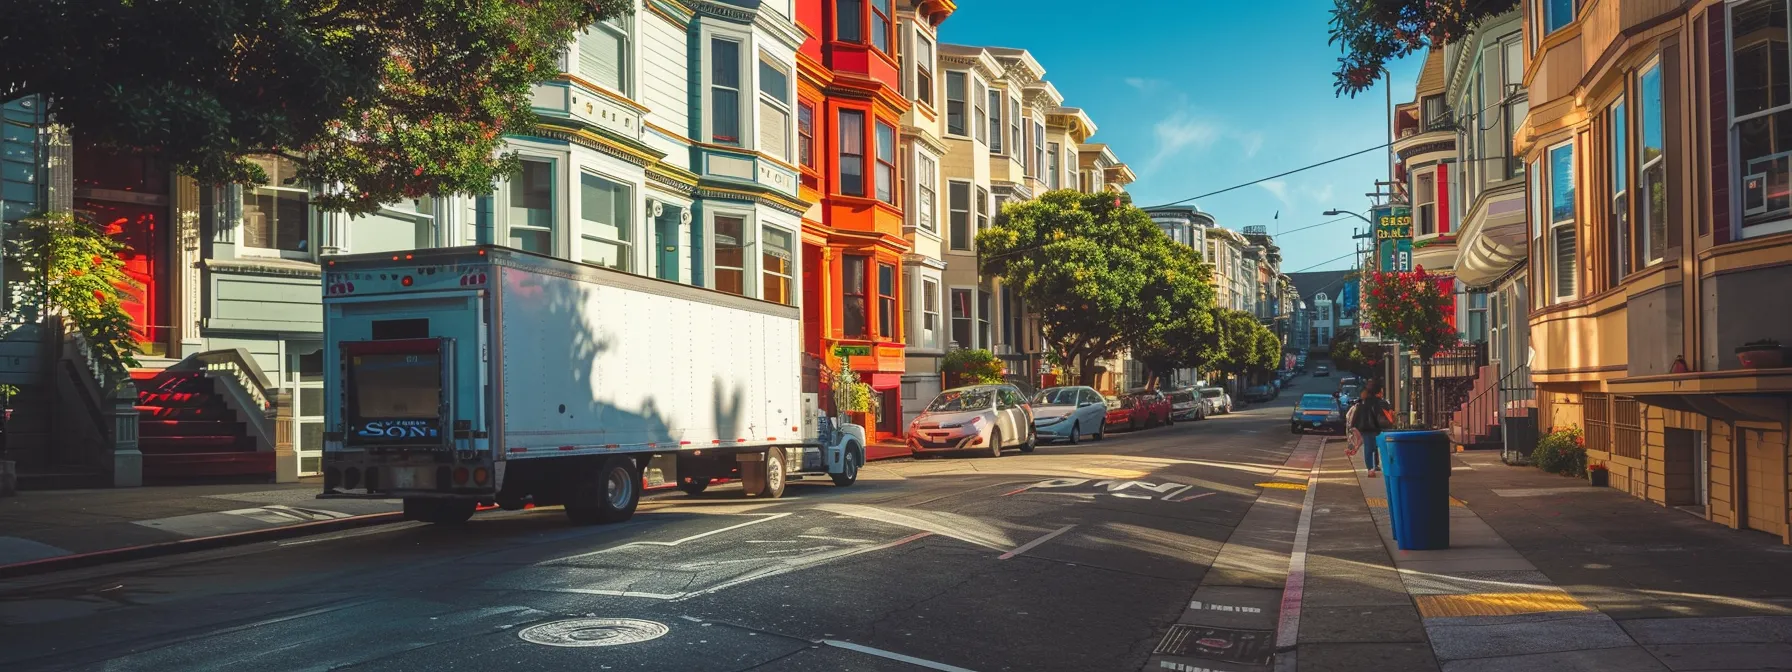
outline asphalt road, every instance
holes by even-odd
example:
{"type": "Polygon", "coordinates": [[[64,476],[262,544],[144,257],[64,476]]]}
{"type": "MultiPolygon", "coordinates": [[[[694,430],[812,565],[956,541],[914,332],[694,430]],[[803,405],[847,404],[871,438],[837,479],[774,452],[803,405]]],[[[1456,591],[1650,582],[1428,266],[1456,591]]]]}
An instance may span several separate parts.
{"type": "Polygon", "coordinates": [[[0,668],[128,670],[479,670],[534,669],[713,671],[1138,670],[1185,608],[1219,550],[1291,452],[1287,410],[1303,388],[1322,389],[1330,379],[1303,379],[1280,400],[1212,419],[1000,457],[908,460],[870,464],[855,487],[798,481],[781,500],[745,500],[734,487],[719,487],[697,498],[675,493],[648,497],[631,523],[609,526],[571,527],[557,508],[480,514],[464,529],[402,524],[0,582],[0,668]]]}

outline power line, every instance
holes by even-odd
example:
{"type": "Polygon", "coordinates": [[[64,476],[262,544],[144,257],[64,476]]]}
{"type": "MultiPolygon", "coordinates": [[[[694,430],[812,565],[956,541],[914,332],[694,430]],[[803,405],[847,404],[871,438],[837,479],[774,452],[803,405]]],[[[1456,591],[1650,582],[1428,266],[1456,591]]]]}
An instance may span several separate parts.
{"type": "Polygon", "coordinates": [[[1358,251],[1354,250],[1345,254],[1296,271],[1288,272],[1283,273],[1298,273],[1305,272],[1314,268],[1359,255],[1358,251]]]}
{"type": "Polygon", "coordinates": [[[1285,235],[1325,226],[1349,220],[1356,220],[1354,216],[1343,217],[1317,224],[1281,232],[1277,235],[1285,235]]]}
{"type": "Polygon", "coordinates": [[[1274,175],[1203,194],[1156,206],[1147,209],[1168,207],[1228,192],[1326,165],[1389,147],[1394,143],[1390,142],[1373,147],[1312,164],[1274,175]]]}

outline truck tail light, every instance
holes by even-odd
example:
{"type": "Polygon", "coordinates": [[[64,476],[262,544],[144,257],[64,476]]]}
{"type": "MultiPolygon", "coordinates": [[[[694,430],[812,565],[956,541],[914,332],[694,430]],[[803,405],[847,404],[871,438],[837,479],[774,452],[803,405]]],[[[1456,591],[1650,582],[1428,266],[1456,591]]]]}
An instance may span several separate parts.
{"type": "Polygon", "coordinates": [[[486,484],[489,478],[489,471],[483,467],[478,467],[473,470],[473,480],[476,485],[482,485],[486,484]]]}
{"type": "Polygon", "coordinates": [[[413,280],[412,276],[406,275],[401,280],[401,285],[405,287],[409,287],[413,285],[413,280]]]}

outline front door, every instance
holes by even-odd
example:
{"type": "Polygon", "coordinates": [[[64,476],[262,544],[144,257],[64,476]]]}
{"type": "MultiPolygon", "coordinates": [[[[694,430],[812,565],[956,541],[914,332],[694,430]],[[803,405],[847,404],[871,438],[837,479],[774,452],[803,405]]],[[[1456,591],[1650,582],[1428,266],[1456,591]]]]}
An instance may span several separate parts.
{"type": "Polygon", "coordinates": [[[654,227],[655,271],[658,279],[676,282],[680,281],[679,255],[681,218],[682,209],[671,206],[664,206],[661,215],[655,219],[654,227]]]}

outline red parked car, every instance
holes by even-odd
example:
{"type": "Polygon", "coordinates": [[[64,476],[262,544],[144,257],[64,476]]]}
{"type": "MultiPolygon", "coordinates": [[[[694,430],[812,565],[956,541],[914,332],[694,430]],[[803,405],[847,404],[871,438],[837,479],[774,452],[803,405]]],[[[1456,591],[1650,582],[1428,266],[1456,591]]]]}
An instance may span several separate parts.
{"type": "Polygon", "coordinates": [[[1140,390],[1109,398],[1106,426],[1110,428],[1126,428],[1130,430],[1172,424],[1172,404],[1166,396],[1154,390],[1140,390]]]}

